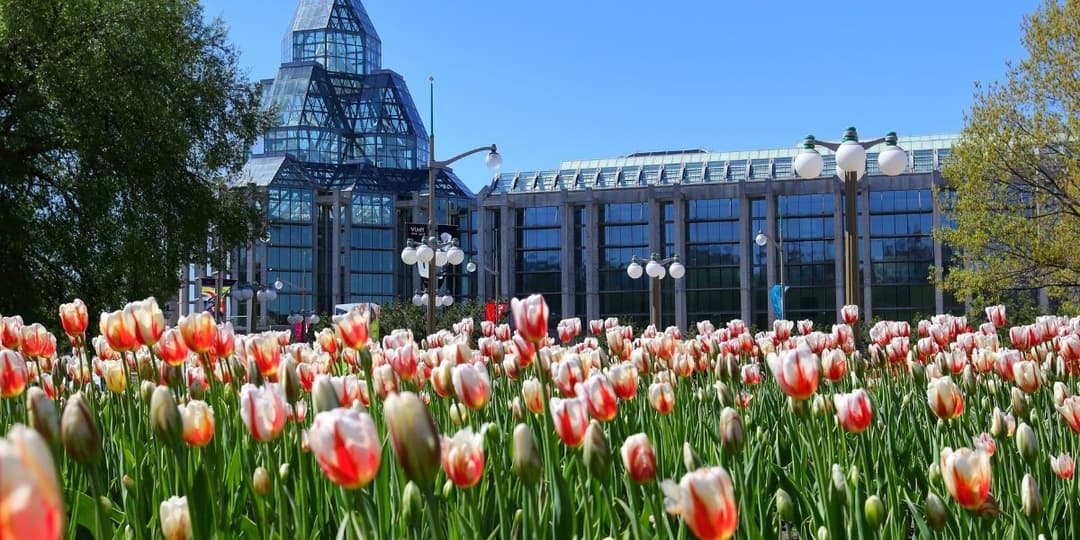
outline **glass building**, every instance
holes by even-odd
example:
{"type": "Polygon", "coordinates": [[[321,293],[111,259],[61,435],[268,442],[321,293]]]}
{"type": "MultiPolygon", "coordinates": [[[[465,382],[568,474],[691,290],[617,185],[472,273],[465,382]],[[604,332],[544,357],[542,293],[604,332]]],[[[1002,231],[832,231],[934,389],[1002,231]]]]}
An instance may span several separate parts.
{"type": "MultiPolygon", "coordinates": [[[[264,107],[275,113],[275,125],[264,134],[234,185],[255,187],[268,218],[269,243],[256,242],[233,254],[229,275],[238,284],[264,288],[280,281],[282,286],[275,301],[248,300],[230,303],[234,325],[245,331],[283,323],[290,314],[309,312],[332,314],[335,305],[359,302],[383,302],[412,295],[420,286],[415,270],[401,264],[398,254],[406,243],[409,223],[427,223],[429,136],[402,76],[381,66],[382,42],[360,0],[300,0],[282,43],[282,63],[275,78],[263,81],[264,107]]],[[[436,222],[458,227],[462,247],[469,256],[475,251],[474,194],[448,169],[439,171],[436,184],[436,222]]],[[[458,298],[473,296],[473,278],[450,273],[443,281],[448,292],[458,298]]]]}
{"type": "MultiPolygon", "coordinates": [[[[477,204],[480,235],[479,258],[498,262],[503,296],[545,293],[554,319],[577,316],[589,319],[617,316],[642,324],[649,320],[650,279],[631,279],[625,270],[633,257],[678,255],[686,267],[684,280],[661,280],[661,323],[681,326],[708,318],[717,323],[738,317],[762,329],[774,318],[767,291],[780,280],[780,252],[774,244],[758,247],[753,240],[760,230],[782,245],[786,318],[828,323],[837,320],[843,301],[843,254],[844,195],[832,153],[822,149],[826,167],[819,178],[797,178],[792,161],[801,148],[732,152],[693,150],[640,153],[613,159],[567,161],[550,170],[500,173],[479,194],[477,204]]],[[[898,177],[885,176],[877,169],[877,146],[867,151],[867,173],[861,180],[858,204],[859,244],[864,318],[912,319],[918,315],[963,310],[963,306],[928,282],[932,267],[946,263],[949,251],[931,237],[931,229],[943,222],[943,211],[932,190],[945,185],[939,172],[956,136],[905,137],[899,141],[908,154],[908,168],[898,177]]],[[[476,284],[480,297],[490,297],[494,284],[489,276],[476,284]]]]}

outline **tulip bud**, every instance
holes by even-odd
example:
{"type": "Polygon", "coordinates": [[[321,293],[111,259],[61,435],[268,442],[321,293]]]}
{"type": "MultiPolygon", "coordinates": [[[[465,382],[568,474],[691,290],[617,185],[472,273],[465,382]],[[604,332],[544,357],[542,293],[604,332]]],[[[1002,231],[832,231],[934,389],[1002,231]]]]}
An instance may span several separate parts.
{"type": "Polygon", "coordinates": [[[134,489],[136,484],[134,480],[129,476],[125,474],[122,478],[122,484],[124,488],[130,491],[134,489]]]}
{"type": "Polygon", "coordinates": [[[422,496],[420,490],[415,483],[409,481],[405,487],[402,494],[402,500],[403,504],[402,513],[402,519],[407,528],[418,526],[423,516],[422,502],[422,496]]]}
{"type": "Polygon", "coordinates": [[[301,396],[301,388],[296,361],[292,358],[288,358],[280,365],[284,372],[283,374],[279,372],[285,391],[286,399],[289,404],[295,405],[301,396]]]}
{"type": "Polygon", "coordinates": [[[788,492],[781,488],[776,491],[775,500],[777,513],[783,521],[794,523],[798,521],[798,517],[794,501],[788,492]]]}
{"type": "Polygon", "coordinates": [[[885,520],[887,516],[887,512],[881,499],[876,495],[872,495],[866,499],[864,506],[864,515],[869,525],[872,530],[877,530],[885,520]]]}
{"type": "Polygon", "coordinates": [[[804,400],[798,400],[793,398],[789,396],[788,401],[789,406],[793,414],[798,417],[802,417],[807,414],[808,410],[807,402],[804,400]]]}
{"type": "Polygon", "coordinates": [[[730,388],[723,382],[715,382],[714,387],[720,404],[725,407],[729,407],[734,405],[734,396],[730,388]]]}
{"type": "Polygon", "coordinates": [[[384,418],[397,460],[409,479],[415,482],[423,489],[429,489],[441,467],[441,439],[428,409],[416,394],[407,391],[391,394],[386,398],[384,406],[384,418]]]}
{"type": "Polygon", "coordinates": [[[448,499],[452,494],[454,490],[454,485],[451,480],[447,480],[442,487],[441,494],[444,499],[448,499]]]}
{"type": "Polygon", "coordinates": [[[530,428],[525,423],[521,423],[516,426],[513,435],[513,447],[512,463],[515,471],[525,484],[530,485],[535,484],[539,479],[542,472],[542,461],[530,428]]]}
{"type": "Polygon", "coordinates": [[[518,422],[523,421],[525,417],[524,412],[524,406],[521,401],[520,397],[516,396],[510,401],[510,407],[513,419],[518,422]]]}
{"type": "Polygon", "coordinates": [[[137,357],[137,372],[139,379],[145,382],[156,380],[155,370],[150,357],[148,356],[143,356],[141,357],[137,357]]]}
{"type": "Polygon", "coordinates": [[[501,431],[497,424],[491,422],[487,422],[482,425],[480,429],[480,435],[483,440],[485,445],[490,448],[494,448],[499,446],[501,439],[501,431]]]}
{"type": "Polygon", "coordinates": [[[847,480],[850,485],[854,487],[858,486],[860,478],[859,470],[856,464],[852,464],[848,471],[847,480]]]}
{"type": "Polygon", "coordinates": [[[466,408],[455,403],[450,406],[449,412],[452,423],[456,426],[459,426],[468,421],[468,412],[466,408]]]}
{"type": "Polygon", "coordinates": [[[82,393],[78,392],[70,397],[64,409],[61,420],[61,439],[68,454],[77,461],[85,465],[92,464],[97,458],[101,450],[102,442],[101,436],[96,426],[94,419],[86,405],[82,393]]]}
{"type": "Polygon", "coordinates": [[[159,517],[164,538],[168,540],[190,540],[193,535],[188,503],[186,496],[182,497],[173,496],[169,499],[161,502],[159,512],[159,517]]]}
{"type": "Polygon", "coordinates": [[[194,380],[188,387],[188,391],[189,397],[193,400],[204,400],[206,395],[206,388],[202,381],[198,380],[194,380]]]}
{"type": "Polygon", "coordinates": [[[260,466],[255,469],[253,477],[253,487],[256,494],[260,496],[266,496],[270,491],[270,476],[264,467],[260,466]]]}
{"type": "Polygon", "coordinates": [[[1017,387],[1011,387],[1011,402],[1013,413],[1018,417],[1026,417],[1029,409],[1029,405],[1027,395],[1017,387]]]}
{"type": "Polygon", "coordinates": [[[1029,472],[1023,478],[1021,486],[1021,492],[1022,510],[1028,517],[1033,519],[1038,517],[1042,511],[1042,502],[1039,488],[1035,480],[1029,472]]]}
{"type": "Polygon", "coordinates": [[[928,469],[928,478],[931,484],[936,483],[941,480],[941,474],[940,467],[937,461],[933,461],[930,465],[928,469]]]}
{"type": "Polygon", "coordinates": [[[811,410],[814,415],[823,416],[831,415],[832,413],[833,402],[824,398],[821,394],[816,394],[812,402],[811,410]]]}
{"type": "Polygon", "coordinates": [[[683,458],[687,473],[688,472],[694,471],[704,466],[704,462],[693,449],[689,442],[684,442],[683,449],[683,458]]]}
{"type": "Polygon", "coordinates": [[[828,540],[829,537],[828,530],[825,526],[820,526],[817,531],[816,536],[817,540],[828,540]]]}
{"type": "Polygon", "coordinates": [[[1023,459],[1031,464],[1039,455],[1039,441],[1034,431],[1028,424],[1021,422],[1016,431],[1015,438],[1018,450],[1023,459]]]}
{"type": "Polygon", "coordinates": [[[935,530],[939,530],[943,528],[948,518],[948,511],[942,500],[935,493],[929,493],[925,502],[924,509],[926,521],[931,528],[935,530]]]}
{"type": "Polygon", "coordinates": [[[261,386],[265,383],[261,370],[258,369],[257,363],[253,360],[249,360],[246,364],[246,369],[248,381],[255,386],[261,386]]]}
{"type": "Polygon", "coordinates": [[[831,475],[833,494],[837,497],[842,498],[846,498],[847,494],[847,487],[845,475],[844,475],[842,470],[838,464],[832,464],[831,475]]]}
{"type": "Polygon", "coordinates": [[[32,426],[50,446],[59,441],[61,432],[58,415],[54,403],[40,387],[32,386],[26,391],[29,420],[32,426]]]}
{"type": "Polygon", "coordinates": [[[149,380],[143,380],[140,384],[140,397],[144,404],[150,405],[149,404],[156,386],[154,383],[149,380]]]}
{"type": "Polygon", "coordinates": [[[330,377],[323,375],[317,375],[312,386],[312,402],[314,410],[316,414],[333,410],[340,405],[337,395],[333,387],[330,377]]]}
{"type": "Polygon", "coordinates": [[[151,425],[156,436],[167,446],[175,448],[183,442],[183,421],[171,390],[164,386],[159,386],[153,391],[150,408],[151,425]]]}
{"type": "Polygon", "coordinates": [[[606,478],[610,470],[612,461],[612,455],[608,441],[600,425],[596,420],[592,420],[585,433],[584,450],[584,460],[593,475],[598,478],[606,478]]]}
{"type": "Polygon", "coordinates": [[[742,450],[745,444],[745,431],[740,417],[736,411],[730,407],[725,407],[721,413],[720,418],[720,437],[722,445],[726,451],[737,454],[742,450]]]}

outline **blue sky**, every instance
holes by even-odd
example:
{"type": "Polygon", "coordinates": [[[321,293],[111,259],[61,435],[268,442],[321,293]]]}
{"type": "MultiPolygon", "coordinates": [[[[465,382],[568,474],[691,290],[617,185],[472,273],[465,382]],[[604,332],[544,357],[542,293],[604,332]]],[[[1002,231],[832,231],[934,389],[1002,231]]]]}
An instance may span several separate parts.
{"type": "MultiPolygon", "coordinates": [[[[837,140],[846,126],[855,124],[865,139],[891,131],[912,135],[959,132],[976,82],[1003,78],[1006,61],[1023,57],[1021,19],[1040,3],[1034,0],[977,1],[811,2],[691,0],[553,0],[549,1],[483,0],[368,0],[364,3],[383,43],[383,66],[403,75],[426,122],[428,115],[428,75],[436,77],[435,128],[439,160],[479,145],[497,143],[505,158],[504,171],[552,169],[562,160],[613,157],[637,151],[694,148],[718,151],[793,146],[807,133],[837,140]]],[[[221,16],[229,26],[231,39],[242,51],[241,63],[254,79],[273,77],[280,62],[281,38],[293,14],[297,0],[202,0],[207,16],[221,16]]],[[[492,179],[480,156],[456,164],[455,170],[475,192],[492,179]]]]}

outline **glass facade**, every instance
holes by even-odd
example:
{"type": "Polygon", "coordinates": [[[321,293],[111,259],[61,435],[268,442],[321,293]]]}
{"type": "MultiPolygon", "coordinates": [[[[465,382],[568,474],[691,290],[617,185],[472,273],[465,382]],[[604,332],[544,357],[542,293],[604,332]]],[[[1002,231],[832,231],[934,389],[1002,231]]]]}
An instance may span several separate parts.
{"type": "Polygon", "coordinates": [[[561,292],[561,213],[559,207],[535,207],[517,210],[515,230],[515,244],[517,248],[515,256],[515,266],[516,270],[514,288],[519,291],[544,294],[549,309],[550,319],[556,322],[562,317],[561,292]]]}
{"type": "MultiPolygon", "coordinates": [[[[235,183],[265,189],[270,240],[235,258],[233,273],[241,282],[265,287],[279,279],[285,284],[275,301],[238,306],[249,327],[282,324],[289,314],[307,311],[330,314],[337,303],[384,302],[414,294],[415,267],[405,267],[399,258],[416,207],[427,207],[429,137],[402,76],[381,66],[381,40],[360,0],[299,0],[292,22],[282,41],[282,63],[275,78],[263,81],[263,107],[275,113],[275,125],[264,133],[235,183]]],[[[458,226],[460,245],[469,258],[476,254],[475,196],[450,169],[440,169],[435,176],[437,223],[458,226]]],[[[476,275],[465,275],[463,268],[449,267],[439,284],[457,300],[476,295],[476,275]]]]}
{"type": "Polygon", "coordinates": [[[606,204],[601,207],[599,287],[600,313],[602,317],[618,316],[626,322],[643,326],[649,321],[649,294],[648,277],[643,275],[641,279],[631,279],[625,270],[634,256],[646,257],[650,255],[648,245],[648,202],[606,204]]]}
{"type": "Polygon", "coordinates": [[[934,243],[931,237],[933,214],[933,199],[930,189],[899,191],[873,191],[869,193],[869,207],[873,309],[876,317],[911,321],[916,313],[926,317],[935,312],[934,286],[927,282],[934,262],[934,243]]]}
{"type": "Polygon", "coordinates": [[[693,200],[687,202],[686,225],[687,251],[684,256],[687,269],[686,281],[688,317],[692,320],[711,320],[715,323],[740,317],[740,240],[745,232],[739,230],[739,199],[730,198],[693,200]]]}
{"type": "MultiPolygon", "coordinates": [[[[841,277],[844,206],[833,154],[823,149],[824,169],[819,178],[798,178],[792,163],[800,148],[731,152],[684,151],[639,153],[617,158],[569,161],[544,171],[500,173],[478,201],[481,209],[494,215],[502,208],[513,208],[517,217],[513,233],[518,235],[513,262],[506,266],[514,274],[514,296],[543,292],[551,305],[559,305],[560,317],[617,316],[640,327],[649,322],[649,279],[631,280],[625,270],[633,256],[678,255],[688,270],[680,287],[670,277],[661,281],[662,324],[689,324],[706,318],[718,323],[739,317],[757,329],[770,329],[773,316],[768,289],[781,281],[790,288],[785,295],[785,317],[791,319],[812,319],[825,326],[836,320],[843,289],[841,277]],[[783,247],[755,245],[756,232],[770,233],[783,247]],[[560,228],[564,220],[571,229],[566,250],[562,251],[560,228]],[[540,211],[550,216],[547,221],[524,217],[540,211]],[[572,306],[562,306],[564,292],[574,299],[572,306]],[[551,263],[563,252],[570,260],[551,263]],[[567,292],[561,283],[573,284],[567,292]]],[[[914,315],[962,311],[963,304],[935,289],[927,279],[935,260],[950,261],[948,249],[933,242],[930,232],[935,222],[948,226],[947,201],[934,205],[932,191],[945,185],[939,169],[955,136],[928,136],[900,140],[908,155],[908,165],[898,179],[882,175],[876,163],[878,147],[869,149],[866,175],[859,180],[859,263],[867,296],[863,308],[867,318],[911,319],[914,315]]]]}
{"type": "Polygon", "coordinates": [[[778,197],[777,231],[784,254],[784,282],[789,288],[784,297],[784,316],[791,320],[808,319],[823,321],[835,318],[836,303],[835,282],[837,257],[834,240],[834,197],[832,193],[789,196],[778,197]]]}

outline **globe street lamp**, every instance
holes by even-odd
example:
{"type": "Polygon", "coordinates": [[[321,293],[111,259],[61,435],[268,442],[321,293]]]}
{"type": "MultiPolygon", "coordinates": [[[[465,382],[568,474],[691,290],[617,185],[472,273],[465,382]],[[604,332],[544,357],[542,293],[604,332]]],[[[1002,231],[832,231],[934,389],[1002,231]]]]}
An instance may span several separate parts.
{"type": "Polygon", "coordinates": [[[650,305],[650,323],[658,330],[661,326],[661,303],[660,288],[661,280],[668,275],[677,280],[684,278],[686,269],[677,256],[661,260],[658,254],[653,254],[648,260],[642,259],[634,255],[626,270],[628,275],[631,279],[639,279],[646,273],[652,281],[652,289],[650,305]],[[646,261],[644,268],[639,261],[646,261]]]}
{"type": "Polygon", "coordinates": [[[845,225],[844,238],[845,260],[844,272],[845,278],[845,304],[861,305],[859,277],[857,208],[858,181],[866,172],[866,150],[883,142],[887,145],[878,155],[878,162],[881,172],[889,176],[901,175],[907,165],[907,155],[897,143],[897,134],[891,131],[884,137],[860,143],[855,127],[849,127],[844,134],[843,140],[839,143],[816,140],[811,134],[804,139],[803,151],[795,158],[793,165],[798,175],[804,178],[819,177],[824,167],[824,160],[814,146],[819,145],[834,151],[837,175],[844,181],[845,193],[845,225]]]}
{"type": "MultiPolygon", "coordinates": [[[[462,153],[443,161],[435,160],[435,137],[434,122],[432,117],[428,145],[429,156],[428,163],[428,240],[415,247],[412,242],[401,253],[402,261],[409,265],[414,250],[418,261],[426,263],[437,257],[435,202],[436,178],[440,170],[463,158],[482,152],[488,152],[485,161],[488,168],[495,170],[501,167],[502,159],[495,144],[479,147],[462,153]]],[[[435,333],[435,311],[437,299],[435,275],[435,266],[428,264],[428,295],[427,330],[429,335],[435,333]]],[[[452,254],[448,251],[444,253],[447,262],[458,266],[464,259],[464,252],[452,254]]],[[[434,99],[434,77],[429,77],[431,91],[432,111],[434,99]]],[[[440,259],[435,259],[437,264],[440,259]]]]}
{"type": "Polygon", "coordinates": [[[779,266],[779,309],[775,309],[777,318],[783,318],[783,314],[785,310],[785,303],[784,298],[786,290],[784,278],[785,253],[783,247],[783,239],[781,236],[779,242],[775,242],[770,236],[759,230],[754,240],[755,244],[760,247],[764,247],[771,243],[779,254],[780,263],[779,266]]]}

